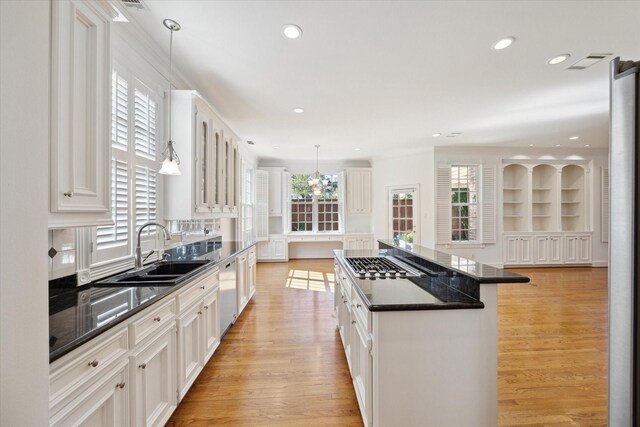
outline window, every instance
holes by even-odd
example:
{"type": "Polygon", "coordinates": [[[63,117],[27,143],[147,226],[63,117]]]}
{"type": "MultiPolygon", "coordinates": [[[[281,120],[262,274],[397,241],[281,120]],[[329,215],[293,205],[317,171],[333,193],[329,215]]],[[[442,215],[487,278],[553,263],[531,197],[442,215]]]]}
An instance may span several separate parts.
{"type": "Polygon", "coordinates": [[[451,166],[451,240],[454,242],[473,242],[478,240],[478,166],[451,166]]]}
{"type": "Polygon", "coordinates": [[[242,175],[241,173],[242,185],[241,199],[242,239],[245,241],[252,241],[256,238],[254,230],[254,211],[255,207],[254,192],[254,168],[242,160],[242,175]]]}
{"type": "MultiPolygon", "coordinates": [[[[125,70],[117,66],[112,75],[112,203],[112,217],[115,225],[96,227],[94,236],[95,248],[93,255],[93,263],[102,262],[131,256],[135,230],[146,222],[158,220],[158,182],[157,171],[159,164],[156,159],[157,131],[159,108],[157,94],[141,81],[125,70]]],[[[155,227],[147,227],[142,234],[149,239],[155,232],[155,227]]]]}
{"type": "Polygon", "coordinates": [[[328,184],[319,196],[314,196],[308,182],[313,176],[306,175],[291,175],[291,182],[290,204],[291,218],[291,232],[339,232],[342,228],[342,204],[341,195],[339,191],[339,179],[338,175],[321,175],[320,179],[328,181],[328,184]]]}
{"type": "Polygon", "coordinates": [[[395,240],[403,240],[413,244],[417,228],[417,211],[416,206],[417,188],[404,188],[400,189],[390,189],[390,203],[391,207],[390,211],[391,225],[390,223],[391,238],[395,240]]]}

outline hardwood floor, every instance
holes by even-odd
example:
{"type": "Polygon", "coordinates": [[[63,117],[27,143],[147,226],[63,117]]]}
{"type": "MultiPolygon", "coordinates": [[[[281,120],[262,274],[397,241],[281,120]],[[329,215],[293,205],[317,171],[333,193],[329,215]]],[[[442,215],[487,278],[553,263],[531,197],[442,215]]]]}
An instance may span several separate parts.
{"type": "Polygon", "coordinates": [[[223,425],[246,426],[268,425],[279,426],[354,426],[363,425],[343,350],[333,316],[333,262],[329,260],[299,260],[286,263],[259,263],[257,270],[257,294],[224,338],[219,348],[202,372],[169,421],[168,426],[200,426],[223,425]]]}
{"type": "Polygon", "coordinates": [[[531,283],[524,285],[500,285],[498,294],[499,344],[499,425],[507,426],[606,426],[607,398],[608,304],[607,268],[537,268],[512,270],[531,277],[531,283]]]}
{"type": "MultiPolygon", "coordinates": [[[[354,426],[362,424],[358,407],[332,311],[333,287],[333,264],[331,260],[296,260],[288,263],[258,264],[257,274],[258,286],[256,296],[224,339],[220,347],[173,415],[167,426],[258,425],[289,426],[354,426]]],[[[606,426],[607,306],[607,270],[586,268],[516,269],[532,278],[531,284],[499,285],[499,426],[606,426]]]]}

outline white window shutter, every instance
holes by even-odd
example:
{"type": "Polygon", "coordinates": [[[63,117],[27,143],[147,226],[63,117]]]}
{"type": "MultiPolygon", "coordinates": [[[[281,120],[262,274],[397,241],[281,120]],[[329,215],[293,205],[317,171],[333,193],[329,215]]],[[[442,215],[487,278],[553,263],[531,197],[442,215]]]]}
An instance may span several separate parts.
{"type": "Polygon", "coordinates": [[[264,241],[268,240],[269,234],[269,230],[268,193],[269,185],[268,181],[269,173],[263,170],[255,170],[255,193],[256,203],[255,207],[256,209],[255,213],[256,219],[256,241],[264,241]]]}
{"type": "Polygon", "coordinates": [[[283,196],[282,200],[283,206],[283,229],[285,233],[291,232],[291,174],[287,172],[283,172],[283,178],[282,180],[283,184],[282,191],[283,196]]]}
{"type": "Polygon", "coordinates": [[[609,169],[602,167],[601,170],[601,241],[605,243],[609,241],[609,196],[609,169]]]}
{"type": "Polygon", "coordinates": [[[134,116],[135,132],[134,141],[136,154],[144,156],[155,161],[156,153],[156,115],[157,105],[153,98],[145,88],[136,87],[134,94],[134,116]]]}
{"type": "Polygon", "coordinates": [[[438,244],[446,244],[451,242],[451,171],[450,167],[437,167],[436,186],[436,240],[438,244]]]}
{"type": "Polygon", "coordinates": [[[126,151],[128,146],[128,97],[128,81],[118,72],[114,70],[112,77],[112,147],[118,149],[126,151]]]}
{"type": "Polygon", "coordinates": [[[345,213],[344,209],[345,203],[345,173],[344,171],[337,174],[338,180],[338,202],[339,224],[339,230],[344,233],[345,227],[345,213]]]}
{"type": "MultiPolygon", "coordinates": [[[[135,206],[136,230],[145,223],[151,221],[157,221],[157,192],[156,171],[147,167],[136,165],[135,180],[135,206]]],[[[143,235],[147,236],[155,232],[155,226],[151,226],[143,231],[143,235]]]]}
{"type": "Polygon", "coordinates": [[[114,221],[114,225],[101,227],[97,227],[96,234],[97,234],[96,245],[98,250],[110,247],[122,245],[126,245],[128,240],[128,175],[126,162],[112,159],[112,216],[114,221]]]}
{"type": "Polygon", "coordinates": [[[497,213],[496,208],[496,170],[495,166],[482,166],[482,191],[481,196],[482,228],[482,243],[492,244],[496,244],[496,217],[497,213]]]}

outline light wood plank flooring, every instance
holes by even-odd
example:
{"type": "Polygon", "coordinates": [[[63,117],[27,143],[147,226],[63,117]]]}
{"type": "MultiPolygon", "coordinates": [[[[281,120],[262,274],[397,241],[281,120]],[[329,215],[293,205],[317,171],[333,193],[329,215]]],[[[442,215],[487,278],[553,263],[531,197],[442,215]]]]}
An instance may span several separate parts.
{"type": "MultiPolygon", "coordinates": [[[[333,264],[331,260],[296,260],[288,263],[258,264],[258,294],[241,315],[170,420],[167,426],[258,425],[289,426],[361,426],[359,410],[333,316],[333,264]]],[[[533,283],[524,285],[500,285],[499,290],[499,422],[501,426],[606,426],[607,288],[607,269],[575,268],[515,270],[531,277],[533,283]]]]}

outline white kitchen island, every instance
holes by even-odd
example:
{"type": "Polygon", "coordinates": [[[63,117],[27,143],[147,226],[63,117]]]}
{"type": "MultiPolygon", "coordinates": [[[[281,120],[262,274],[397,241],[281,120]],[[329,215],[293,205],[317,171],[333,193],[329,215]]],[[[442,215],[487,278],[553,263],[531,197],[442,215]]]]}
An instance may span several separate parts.
{"type": "MultiPolygon", "coordinates": [[[[335,272],[336,276],[335,307],[337,321],[365,426],[385,426],[492,427],[497,425],[497,283],[479,282],[480,276],[463,275],[461,271],[425,259],[424,263],[431,275],[410,279],[392,278],[362,279],[349,266],[347,259],[351,257],[374,257],[382,255],[396,255],[405,262],[415,263],[415,254],[402,258],[405,253],[393,249],[386,251],[336,251],[335,272]]],[[[527,277],[510,274],[493,276],[493,282],[527,282],[527,277]]]]}

